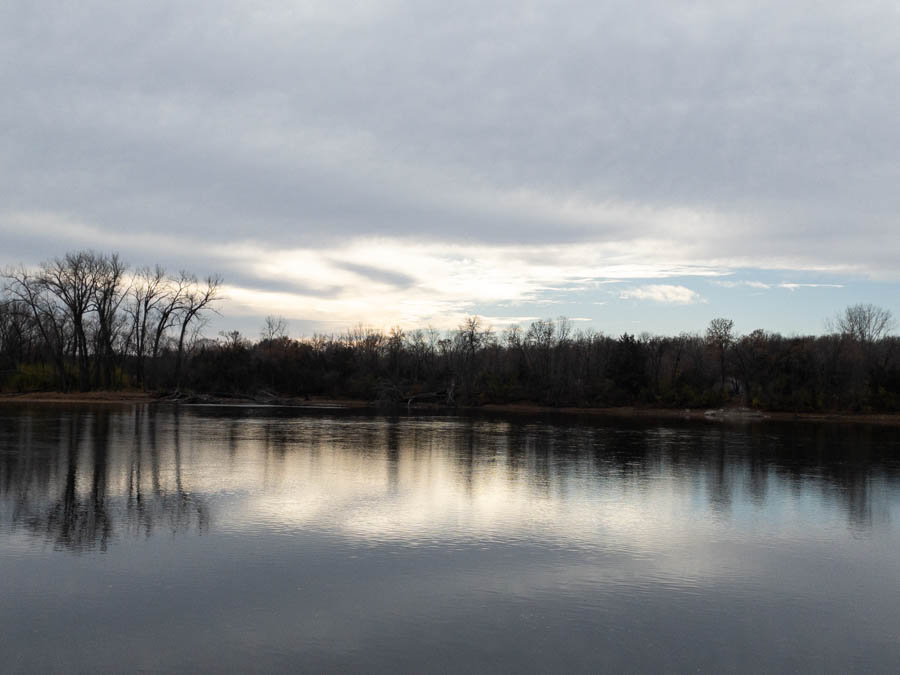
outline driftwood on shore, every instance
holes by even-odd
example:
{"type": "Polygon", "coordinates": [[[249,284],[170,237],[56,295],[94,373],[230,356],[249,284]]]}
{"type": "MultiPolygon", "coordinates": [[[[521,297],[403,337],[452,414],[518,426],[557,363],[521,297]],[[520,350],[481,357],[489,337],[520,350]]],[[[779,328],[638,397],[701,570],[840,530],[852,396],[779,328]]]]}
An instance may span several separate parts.
{"type": "Polygon", "coordinates": [[[725,419],[729,420],[756,419],[763,419],[768,416],[761,411],[743,407],[735,408],[722,408],[707,410],[703,413],[705,417],[711,419],[725,419]]]}
{"type": "Polygon", "coordinates": [[[412,408],[416,403],[428,401],[445,405],[449,407],[455,407],[455,383],[452,379],[444,390],[425,392],[415,392],[402,388],[395,383],[386,381],[379,384],[375,405],[382,406],[397,407],[403,405],[408,409],[412,408]]]}

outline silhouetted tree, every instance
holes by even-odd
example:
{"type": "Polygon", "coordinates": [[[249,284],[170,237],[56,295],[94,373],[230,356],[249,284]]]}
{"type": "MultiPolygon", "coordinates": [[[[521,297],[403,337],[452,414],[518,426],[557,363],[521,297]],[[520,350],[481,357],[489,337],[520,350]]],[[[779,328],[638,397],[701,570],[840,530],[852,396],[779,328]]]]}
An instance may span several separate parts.
{"type": "Polygon", "coordinates": [[[263,341],[280,339],[287,336],[288,328],[287,320],[281,316],[276,316],[270,315],[265,317],[263,326],[260,332],[260,336],[263,341]]]}
{"type": "Polygon", "coordinates": [[[188,289],[184,292],[182,302],[179,308],[179,317],[180,327],[178,340],[175,373],[175,383],[176,389],[180,389],[185,341],[188,329],[194,321],[199,319],[202,313],[207,310],[218,297],[221,284],[221,278],[217,276],[210,276],[206,278],[206,288],[198,286],[195,279],[191,279],[188,289]]]}
{"type": "Polygon", "coordinates": [[[86,316],[94,300],[98,278],[98,257],[93,251],[80,251],[73,253],[68,253],[64,256],[42,264],[39,278],[42,285],[62,303],[68,312],[74,335],[75,358],[77,363],[79,388],[86,391],[90,386],[90,357],[86,326],[86,316]]]}
{"type": "Polygon", "coordinates": [[[706,338],[708,343],[718,356],[722,393],[725,394],[726,364],[726,355],[733,341],[733,320],[722,318],[714,318],[710,323],[707,329],[706,338]]]}
{"type": "Polygon", "coordinates": [[[849,306],[828,323],[831,328],[848,337],[863,343],[872,343],[884,337],[895,325],[892,313],[888,310],[871,304],[861,303],[849,306]]]}

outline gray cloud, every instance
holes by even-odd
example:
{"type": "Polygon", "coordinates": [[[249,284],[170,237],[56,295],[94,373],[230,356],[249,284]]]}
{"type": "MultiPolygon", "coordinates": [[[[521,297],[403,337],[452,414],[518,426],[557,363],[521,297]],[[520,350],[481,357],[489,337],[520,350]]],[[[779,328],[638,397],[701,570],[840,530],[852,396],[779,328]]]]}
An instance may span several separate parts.
{"type": "MultiPolygon", "coordinates": [[[[900,136],[895,114],[900,105],[900,17],[895,3],[719,2],[656,2],[484,3],[480,2],[270,3],[5,2],[0,10],[0,89],[0,200],[6,213],[50,212],[91,225],[97,248],[115,234],[137,232],[209,242],[250,241],[264,247],[329,247],[354,237],[371,236],[486,244],[660,241],[677,243],[681,257],[701,265],[738,258],[743,266],[841,266],[878,275],[894,275],[900,242],[900,136]]],[[[4,263],[36,255],[35,233],[5,237],[4,263]]],[[[180,252],[162,244],[163,262],[188,256],[194,269],[217,264],[202,247],[180,252]]],[[[136,263],[151,252],[144,244],[125,252],[136,263]]],[[[400,275],[382,282],[411,283],[400,275]]]]}
{"type": "Polygon", "coordinates": [[[409,275],[398,272],[365,265],[339,261],[332,261],[335,267],[357,274],[365,279],[387,284],[399,288],[407,288],[416,283],[415,279],[409,275]]]}

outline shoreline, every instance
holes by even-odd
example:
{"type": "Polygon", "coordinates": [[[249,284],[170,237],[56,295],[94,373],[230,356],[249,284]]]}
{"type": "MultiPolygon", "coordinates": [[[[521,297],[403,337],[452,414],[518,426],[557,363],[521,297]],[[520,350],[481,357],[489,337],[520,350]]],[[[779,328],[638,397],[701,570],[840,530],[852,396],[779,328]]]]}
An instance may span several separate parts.
{"type": "Polygon", "coordinates": [[[0,404],[21,402],[34,403],[102,403],[115,404],[148,403],[158,400],[153,394],[137,391],[96,391],[92,392],[50,392],[0,393],[0,404]]]}
{"type": "Polygon", "coordinates": [[[116,405],[147,404],[219,405],[285,407],[307,407],[312,408],[329,407],[350,408],[348,409],[375,407],[371,402],[349,399],[311,398],[307,399],[283,398],[275,398],[262,400],[243,396],[203,395],[183,395],[179,396],[154,392],[126,391],[52,392],[28,392],[22,393],[0,392],[0,405],[14,403],[57,404],[103,404],[116,405]]]}
{"type": "MultiPolygon", "coordinates": [[[[520,414],[554,414],[633,419],[675,419],[699,421],[728,422],[800,421],[809,422],[858,423],[900,426],[900,413],[860,413],[842,412],[820,413],[754,410],[745,408],[685,409],[628,406],[610,407],[553,407],[530,403],[506,403],[475,406],[460,406],[454,410],[469,412],[490,412],[520,414]]],[[[313,409],[331,408],[346,409],[402,410],[403,406],[391,409],[379,408],[374,402],[350,399],[314,398],[276,398],[263,400],[236,396],[189,395],[178,398],[151,392],[131,391],[96,391],[92,392],[48,392],[0,393],[0,405],[17,403],[40,404],[100,404],[113,405],[158,404],[253,406],[264,407],[291,407],[313,409]]],[[[444,406],[426,404],[412,408],[416,410],[452,410],[444,406]]]]}
{"type": "Polygon", "coordinates": [[[561,407],[557,408],[532,404],[518,404],[487,404],[473,408],[475,410],[486,410],[510,413],[554,413],[630,419],[673,419],[719,422],[814,422],[881,424],[881,425],[900,426],[900,413],[800,412],[770,411],[740,408],[696,409],[685,409],[641,407],[628,406],[596,408],[561,407]]]}

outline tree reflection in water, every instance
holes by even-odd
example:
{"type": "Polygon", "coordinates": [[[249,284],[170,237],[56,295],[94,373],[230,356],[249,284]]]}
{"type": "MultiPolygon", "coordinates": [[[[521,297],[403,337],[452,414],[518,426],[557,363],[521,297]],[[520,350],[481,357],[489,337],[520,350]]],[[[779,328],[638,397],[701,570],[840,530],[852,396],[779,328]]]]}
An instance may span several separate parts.
{"type": "MultiPolygon", "coordinates": [[[[742,508],[758,508],[783,495],[815,494],[844,514],[850,528],[862,534],[871,528],[887,493],[897,485],[899,433],[893,428],[830,424],[749,424],[744,426],[553,417],[424,416],[382,417],[345,412],[315,413],[277,410],[138,406],[129,408],[7,407],[0,411],[0,528],[28,533],[69,551],[105,550],[116,537],[149,537],[161,531],[179,535],[209,531],[211,518],[210,502],[226,485],[231,494],[278,493],[284,507],[320,488],[325,512],[341,509],[340,498],[354,504],[364,475],[368,488],[383,475],[385,496],[396,508],[417,503],[413,497],[439,488],[477,511],[487,492],[494,501],[506,499],[516,489],[526,490],[532,503],[563,504],[613,490],[644,501],[669,480],[681,491],[701,496],[710,515],[728,520],[738,499],[742,508]],[[309,489],[287,491],[286,480],[309,489]],[[487,474],[503,480],[490,483],[487,474]]],[[[536,514],[516,513],[523,522],[536,514]]]]}
{"type": "Polygon", "coordinates": [[[174,534],[195,531],[201,533],[209,528],[209,510],[201,496],[184,487],[181,478],[181,454],[178,415],[173,416],[171,432],[162,442],[155,409],[138,407],[128,414],[108,409],[67,409],[64,414],[32,411],[30,416],[3,417],[5,439],[16,437],[17,446],[0,453],[0,501],[12,506],[4,524],[14,529],[21,528],[52,543],[54,547],[79,552],[98,549],[104,552],[115,536],[142,533],[149,537],[156,529],[165,528],[174,534]],[[161,462],[172,463],[172,480],[161,479],[161,462]],[[160,442],[168,444],[169,456],[160,460],[160,442]],[[133,425],[131,438],[124,442],[127,423],[133,425]],[[11,424],[20,427],[11,434],[11,424]]]}

